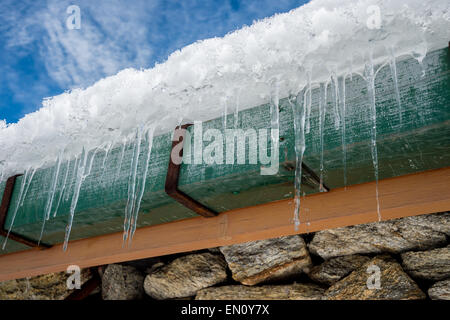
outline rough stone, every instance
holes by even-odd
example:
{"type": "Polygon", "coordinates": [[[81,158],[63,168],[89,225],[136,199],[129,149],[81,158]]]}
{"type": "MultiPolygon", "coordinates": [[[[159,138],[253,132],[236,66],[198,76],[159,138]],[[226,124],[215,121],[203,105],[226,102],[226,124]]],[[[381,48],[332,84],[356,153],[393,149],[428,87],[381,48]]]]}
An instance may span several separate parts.
{"type": "Polygon", "coordinates": [[[246,285],[254,285],[260,283],[287,278],[308,271],[311,265],[311,260],[304,241],[300,236],[296,235],[272,239],[250,242],[228,246],[224,246],[220,248],[232,272],[233,279],[246,285]]]}
{"type": "Polygon", "coordinates": [[[450,277],[450,246],[439,248],[428,251],[408,252],[401,254],[403,269],[414,278],[430,280],[442,280],[450,277]]]}
{"type": "Polygon", "coordinates": [[[328,230],[320,231],[315,234],[309,246],[310,252],[320,256],[326,260],[332,257],[356,254],[379,253],[399,253],[414,250],[424,250],[445,245],[446,241],[446,236],[450,236],[450,212],[417,216],[381,222],[352,226],[328,230]]]}
{"type": "Polygon", "coordinates": [[[194,296],[198,290],[221,283],[227,279],[226,267],[226,263],[221,255],[215,255],[208,252],[207,253],[193,254],[181,257],[174,260],[170,263],[155,270],[145,278],[144,287],[146,293],[156,299],[164,299],[194,296]]]}
{"type": "MultiPolygon", "coordinates": [[[[67,282],[68,278],[71,274],[64,272],[60,272],[58,273],[54,273],[28,278],[0,282],[0,300],[63,300],[75,290],[67,288],[67,282]]],[[[93,276],[89,269],[82,270],[80,276],[81,286],[93,276]]]]}
{"type": "Polygon", "coordinates": [[[329,285],[333,284],[364,264],[370,260],[370,258],[366,256],[356,255],[352,255],[348,256],[345,256],[333,258],[327,260],[321,264],[312,268],[308,275],[314,281],[325,284],[329,285]]]}
{"type": "Polygon", "coordinates": [[[415,282],[403,271],[400,265],[391,257],[387,255],[383,255],[374,258],[367,262],[349,275],[333,285],[325,292],[324,299],[335,300],[406,300],[425,299],[426,295],[422,292],[415,282]],[[377,275],[376,268],[379,267],[379,287],[375,280],[377,275]]]}
{"type": "Polygon", "coordinates": [[[450,300],[450,279],[448,279],[441,281],[437,282],[428,289],[428,294],[431,299],[436,300],[450,300]]]}
{"type": "Polygon", "coordinates": [[[115,264],[111,264],[106,267],[102,277],[102,298],[105,300],[133,300],[142,298],[144,290],[143,291],[144,274],[132,266],[115,264]]]}
{"type": "Polygon", "coordinates": [[[233,285],[218,287],[213,287],[201,290],[197,293],[196,300],[320,300],[325,290],[319,286],[314,284],[292,284],[290,285],[273,285],[255,286],[233,285]]]}

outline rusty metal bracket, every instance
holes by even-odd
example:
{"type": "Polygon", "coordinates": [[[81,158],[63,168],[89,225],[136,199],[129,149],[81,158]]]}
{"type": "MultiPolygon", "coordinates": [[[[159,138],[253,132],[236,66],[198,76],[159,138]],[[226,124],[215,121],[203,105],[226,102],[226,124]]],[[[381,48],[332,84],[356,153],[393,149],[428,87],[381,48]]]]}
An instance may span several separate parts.
{"type": "MultiPolygon", "coordinates": [[[[318,175],[303,162],[302,163],[302,168],[303,172],[307,173],[308,176],[313,179],[316,184],[320,186],[320,179],[318,175]]],[[[324,182],[322,182],[322,186],[323,192],[329,192],[330,189],[326,186],[324,182]]]]}
{"type": "Polygon", "coordinates": [[[200,215],[207,217],[212,217],[217,216],[218,213],[213,210],[208,208],[186,194],[178,189],[178,184],[181,162],[177,164],[173,162],[173,155],[177,150],[175,149],[178,144],[180,149],[179,154],[179,159],[182,159],[183,153],[183,147],[186,129],[193,124],[186,124],[175,129],[170,156],[168,168],[165,184],[165,192],[171,197],[184,206],[200,215]],[[176,135],[179,135],[179,139],[178,141],[175,139],[176,135]]]}
{"type": "MultiPolygon", "coordinates": [[[[303,162],[302,163],[302,178],[301,183],[313,189],[316,188],[320,188],[320,179],[318,175],[310,168],[303,162]]],[[[295,169],[295,165],[296,165],[295,161],[286,161],[281,164],[285,170],[290,171],[294,171],[295,169]]],[[[324,182],[322,182],[322,192],[330,192],[330,187],[326,186],[324,182]]]]}
{"type": "Polygon", "coordinates": [[[26,245],[31,247],[35,247],[41,249],[46,249],[52,246],[44,244],[20,235],[13,232],[8,232],[5,227],[6,219],[10,204],[12,196],[15,183],[17,177],[21,176],[21,174],[18,175],[14,175],[7,179],[6,185],[3,194],[2,200],[0,206],[0,235],[8,238],[15,241],[26,245]]]}

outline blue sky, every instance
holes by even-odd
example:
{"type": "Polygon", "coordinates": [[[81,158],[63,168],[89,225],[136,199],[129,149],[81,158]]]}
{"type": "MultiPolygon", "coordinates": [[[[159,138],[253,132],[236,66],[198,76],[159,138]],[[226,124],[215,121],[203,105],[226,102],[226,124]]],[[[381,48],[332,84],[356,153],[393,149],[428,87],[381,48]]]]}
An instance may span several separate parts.
{"type": "Polygon", "coordinates": [[[5,118],[7,123],[17,122],[25,114],[39,109],[43,98],[59,94],[76,87],[87,87],[103,77],[112,75],[127,67],[148,68],[165,61],[170,53],[198,40],[213,37],[220,37],[245,25],[249,25],[255,20],[270,16],[276,13],[286,12],[307,2],[306,0],[205,0],[201,1],[189,0],[117,0],[35,1],[0,0],[0,120],[5,118]],[[76,5],[80,8],[81,18],[81,28],[71,30],[66,27],[66,21],[69,15],[66,11],[69,5],[76,5]]]}

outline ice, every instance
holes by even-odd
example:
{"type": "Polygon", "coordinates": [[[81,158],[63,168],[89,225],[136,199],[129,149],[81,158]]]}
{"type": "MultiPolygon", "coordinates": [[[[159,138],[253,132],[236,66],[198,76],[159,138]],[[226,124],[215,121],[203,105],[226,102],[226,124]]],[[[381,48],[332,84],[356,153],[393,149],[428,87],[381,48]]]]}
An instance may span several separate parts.
{"type": "Polygon", "coordinates": [[[279,115],[280,85],[280,81],[278,76],[270,81],[270,112],[271,134],[271,140],[272,150],[279,150],[279,115]]]}
{"type": "Polygon", "coordinates": [[[236,98],[235,103],[234,120],[234,128],[237,129],[239,128],[239,114],[240,94],[241,94],[240,90],[236,90],[235,96],[236,98]]]}
{"type": "Polygon", "coordinates": [[[223,121],[223,130],[226,130],[227,128],[227,114],[228,116],[227,107],[227,100],[224,96],[221,100],[222,107],[223,111],[222,115],[223,121]]]}
{"type": "Polygon", "coordinates": [[[321,83],[320,86],[319,109],[319,125],[320,147],[320,183],[319,188],[320,192],[325,192],[324,186],[324,131],[326,110],[327,98],[327,89],[328,83],[321,83]]]}
{"type": "Polygon", "coordinates": [[[2,246],[2,250],[5,250],[6,244],[12,229],[14,225],[14,223],[17,213],[19,209],[22,205],[23,204],[23,200],[26,196],[27,191],[30,184],[34,175],[35,170],[30,168],[25,172],[25,173],[23,177],[16,206],[13,213],[12,218],[11,224],[8,230],[7,234],[5,238],[2,246]]]}
{"type": "Polygon", "coordinates": [[[373,58],[370,53],[365,68],[365,79],[367,83],[368,94],[370,109],[370,116],[372,120],[371,129],[371,150],[374,169],[375,180],[376,186],[376,194],[377,212],[378,220],[381,221],[381,217],[379,197],[378,180],[378,162],[377,139],[377,128],[376,103],[375,78],[373,58]]]}
{"type": "Polygon", "coordinates": [[[119,176],[121,169],[124,157],[126,146],[127,148],[127,142],[126,140],[122,142],[121,150],[120,155],[119,162],[117,166],[116,175],[115,173],[113,184],[115,184],[115,182],[119,176]]]}
{"type": "Polygon", "coordinates": [[[341,93],[340,92],[341,102],[341,113],[342,129],[342,133],[341,137],[342,141],[343,161],[343,175],[344,185],[345,189],[347,186],[347,155],[346,134],[346,80],[347,76],[345,75],[342,77],[340,89],[341,93]]]}
{"type": "Polygon", "coordinates": [[[311,72],[312,72],[310,68],[307,72],[307,92],[308,94],[306,98],[305,97],[305,101],[307,104],[307,112],[306,129],[306,133],[310,134],[311,118],[310,120],[311,115],[312,99],[312,91],[311,72]]]}
{"type": "Polygon", "coordinates": [[[398,84],[397,69],[396,64],[396,60],[394,50],[392,47],[388,49],[389,51],[389,64],[393,79],[396,98],[398,106],[398,113],[399,117],[400,125],[402,125],[402,108],[401,104],[400,95],[398,84]]]}
{"type": "Polygon", "coordinates": [[[94,158],[97,152],[97,148],[90,152],[83,149],[80,158],[78,162],[78,166],[73,169],[76,171],[76,179],[74,187],[74,192],[72,197],[70,209],[69,220],[67,225],[64,239],[63,250],[66,251],[67,249],[71,231],[76,208],[79,198],[81,188],[84,181],[91,171],[94,158]],[[91,153],[90,160],[87,159],[91,153]]]}
{"type": "Polygon", "coordinates": [[[60,154],[58,157],[57,163],[54,174],[52,179],[52,183],[48,198],[45,209],[41,231],[40,237],[39,238],[38,242],[39,244],[41,240],[44,232],[45,226],[46,221],[49,220],[54,198],[55,196],[58,179],[61,165],[63,152],[62,150],[60,154]]]}
{"type": "Polygon", "coordinates": [[[60,192],[56,207],[54,211],[53,217],[56,217],[58,210],[60,204],[66,189],[67,181],[69,174],[70,165],[70,161],[68,160],[66,163],[66,170],[64,176],[62,187],[60,191],[60,192]]]}
{"type": "MultiPolygon", "coordinates": [[[[308,81],[304,74],[298,72],[298,66],[314,66],[311,82],[319,83],[327,80],[331,66],[338,77],[342,76],[352,63],[354,72],[364,69],[364,60],[357,58],[367,54],[369,42],[380,48],[394,47],[396,57],[411,55],[421,62],[427,51],[447,47],[450,22],[450,1],[416,0],[401,1],[397,0],[314,0],[309,3],[292,11],[255,22],[252,26],[242,28],[221,38],[213,38],[197,42],[171,54],[167,61],[145,70],[126,69],[113,76],[102,79],[90,87],[71,90],[57,96],[44,99],[42,109],[24,116],[17,124],[0,124],[0,163],[4,164],[5,176],[22,173],[28,168],[54,165],[60,150],[65,150],[65,161],[81,154],[83,147],[89,150],[109,143],[119,137],[131,138],[138,123],[158,124],[158,130],[155,134],[172,131],[180,118],[204,121],[222,116],[223,109],[221,103],[224,93],[241,90],[239,105],[241,110],[267,103],[267,83],[275,76],[280,78],[280,98],[286,97],[297,88],[305,86],[308,81]],[[382,15],[380,29],[368,29],[367,7],[377,5],[382,15]]],[[[386,59],[386,50],[374,50],[374,65],[386,59]]]]}
{"type": "Polygon", "coordinates": [[[338,77],[336,73],[332,71],[331,78],[331,82],[333,91],[334,109],[334,119],[335,129],[339,131],[341,119],[340,117],[339,102],[340,101],[339,90],[338,77]]]}
{"type": "Polygon", "coordinates": [[[127,205],[125,209],[124,232],[123,235],[123,246],[128,239],[130,244],[135,232],[140,206],[145,189],[145,186],[147,177],[150,158],[153,142],[153,138],[155,127],[151,127],[145,130],[142,126],[137,129],[135,141],[133,148],[133,157],[130,172],[128,187],[128,198],[127,205]],[[144,151],[145,157],[143,164],[143,171],[141,174],[138,170],[140,162],[139,158],[143,137],[145,143],[145,147],[144,151]]]}
{"type": "Polygon", "coordinates": [[[130,171],[128,185],[128,197],[127,204],[125,209],[124,228],[123,239],[124,245],[128,238],[130,230],[131,221],[135,206],[136,206],[136,183],[139,158],[142,138],[143,132],[143,127],[141,126],[136,130],[135,141],[133,147],[133,154],[130,171]]]}
{"type": "Polygon", "coordinates": [[[307,90],[303,90],[305,91],[299,93],[295,99],[290,97],[289,101],[292,107],[294,118],[295,149],[296,158],[295,181],[295,196],[294,200],[295,204],[294,215],[294,228],[297,232],[300,224],[300,213],[301,191],[302,168],[303,156],[306,148],[305,137],[306,104],[305,103],[307,90]]]}
{"type": "Polygon", "coordinates": [[[146,144],[147,148],[146,152],[146,156],[144,164],[144,171],[141,177],[140,184],[138,188],[139,194],[137,201],[136,207],[134,210],[132,217],[131,224],[130,241],[132,240],[135,232],[137,223],[138,215],[145,188],[146,181],[147,177],[150,158],[153,144],[154,126],[147,131],[146,138],[146,144]]]}

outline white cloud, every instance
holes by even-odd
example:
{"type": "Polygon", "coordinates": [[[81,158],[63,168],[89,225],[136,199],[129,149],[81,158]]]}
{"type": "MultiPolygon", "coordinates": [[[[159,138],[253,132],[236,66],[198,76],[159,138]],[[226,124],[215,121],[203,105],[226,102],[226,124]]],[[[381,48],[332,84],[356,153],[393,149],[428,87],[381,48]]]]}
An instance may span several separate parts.
{"type": "Polygon", "coordinates": [[[0,33],[5,38],[8,49],[12,49],[18,55],[35,54],[36,47],[48,75],[61,88],[66,89],[89,86],[99,79],[112,75],[127,67],[142,68],[152,67],[154,61],[164,59],[173,51],[198,40],[227,33],[240,26],[242,22],[248,20],[248,15],[259,16],[269,15],[273,12],[298,2],[294,0],[281,0],[275,3],[271,0],[240,3],[240,10],[234,11],[229,2],[218,3],[199,1],[136,0],[131,2],[122,0],[94,1],[90,0],[68,1],[50,0],[46,2],[3,0],[0,12],[0,33]],[[81,30],[69,30],[66,26],[66,20],[69,15],[66,10],[69,5],[79,5],[81,12],[81,30]]]}
{"type": "Polygon", "coordinates": [[[66,26],[66,20],[68,16],[66,9],[71,3],[64,1],[49,1],[46,7],[39,8],[32,4],[27,7],[22,4],[20,8],[14,3],[14,7],[7,19],[10,25],[8,32],[8,47],[22,47],[21,51],[26,50],[26,46],[32,43],[37,44],[40,56],[44,62],[48,75],[63,88],[69,88],[89,85],[103,77],[114,74],[125,67],[134,67],[149,66],[152,59],[152,46],[147,40],[147,31],[143,24],[148,15],[149,4],[146,4],[146,10],[126,10],[127,2],[110,1],[106,2],[83,2],[79,4],[81,11],[81,30],[69,30],[66,26]]]}

